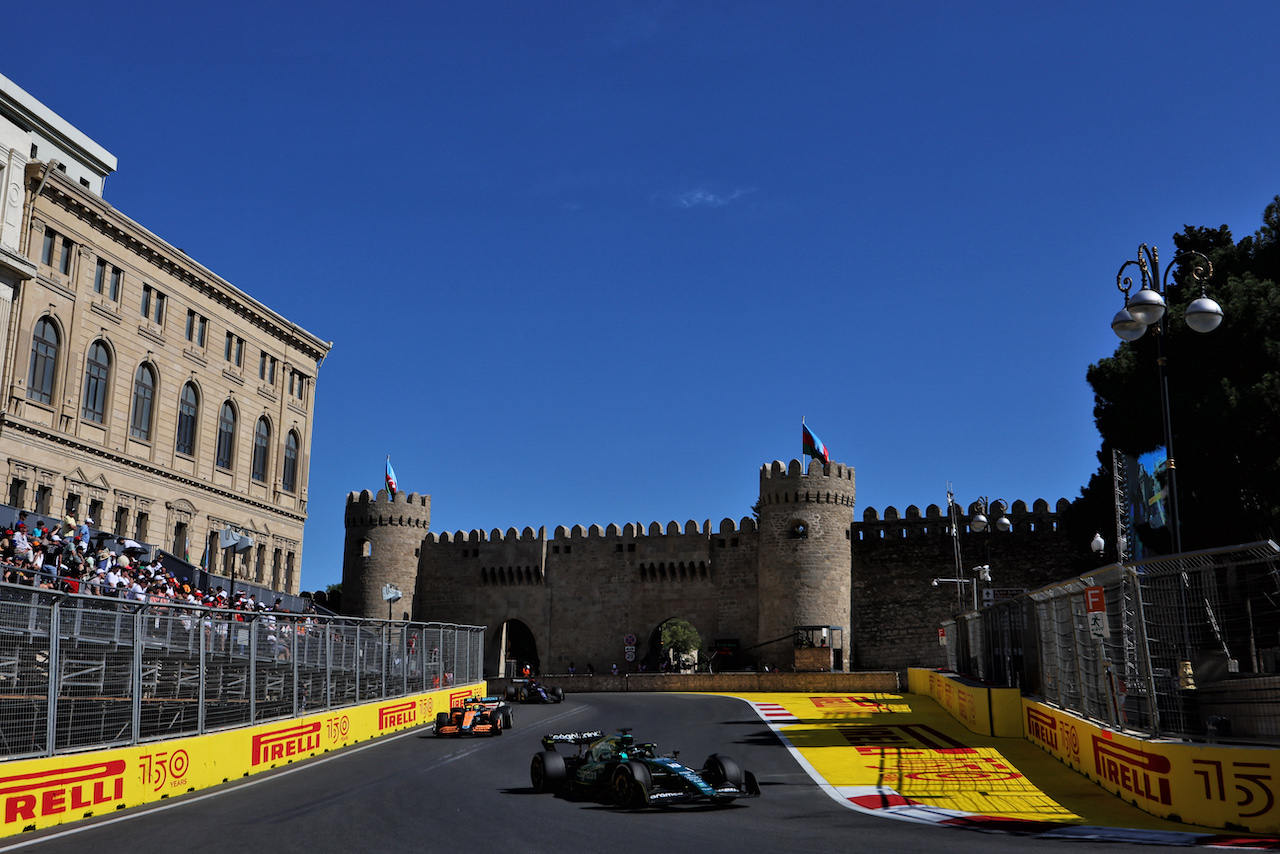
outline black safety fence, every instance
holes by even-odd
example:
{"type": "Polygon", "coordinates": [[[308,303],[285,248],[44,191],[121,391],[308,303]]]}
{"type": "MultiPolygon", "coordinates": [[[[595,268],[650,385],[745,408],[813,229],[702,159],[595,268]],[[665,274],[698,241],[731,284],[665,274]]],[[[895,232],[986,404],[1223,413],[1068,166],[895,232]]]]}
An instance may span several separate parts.
{"type": "Polygon", "coordinates": [[[171,602],[145,602],[0,583],[0,757],[25,758],[198,734],[480,681],[485,628],[452,624],[373,620],[271,611],[222,610],[171,602]]]}
{"type": "Polygon", "coordinates": [[[959,616],[945,624],[950,668],[997,686],[1019,688],[1027,695],[1112,727],[1157,736],[1280,743],[1280,546],[1267,541],[1111,566],[959,616]]]}

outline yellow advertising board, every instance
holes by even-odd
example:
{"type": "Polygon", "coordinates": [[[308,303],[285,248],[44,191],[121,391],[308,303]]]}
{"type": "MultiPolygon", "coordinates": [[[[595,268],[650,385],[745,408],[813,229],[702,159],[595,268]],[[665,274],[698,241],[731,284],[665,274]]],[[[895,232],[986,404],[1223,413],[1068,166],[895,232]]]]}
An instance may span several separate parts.
{"type": "Polygon", "coordinates": [[[1020,690],[1012,688],[988,688],[952,674],[925,668],[909,668],[908,673],[908,688],[910,692],[931,697],[969,730],[978,734],[1005,737],[1021,737],[1023,733],[1021,717],[1020,690]]]}
{"type": "Polygon", "coordinates": [[[1048,706],[1024,699],[1022,705],[1027,739],[1109,791],[1149,813],[1165,818],[1259,834],[1280,834],[1280,812],[1275,794],[1280,787],[1280,752],[1276,748],[1205,745],[1156,740],[1144,740],[1107,729],[1048,706]]]}
{"type": "Polygon", "coordinates": [[[485,695],[484,682],[350,707],[205,735],[151,743],[132,747],[8,762],[0,766],[0,837],[95,816],[216,785],[355,744],[360,741],[433,722],[437,711],[446,711],[462,698],[485,695]]]}

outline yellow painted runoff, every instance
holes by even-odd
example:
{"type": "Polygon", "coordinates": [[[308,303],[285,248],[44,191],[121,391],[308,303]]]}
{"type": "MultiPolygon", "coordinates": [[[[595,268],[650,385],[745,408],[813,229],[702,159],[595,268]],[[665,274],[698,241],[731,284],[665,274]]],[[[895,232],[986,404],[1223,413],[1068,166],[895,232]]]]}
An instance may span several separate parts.
{"type": "Polygon", "coordinates": [[[887,789],[907,800],[938,809],[1012,820],[1212,833],[1221,831],[1155,817],[1105,792],[1094,783],[1064,766],[1026,739],[985,736],[970,731],[931,698],[915,694],[816,695],[781,693],[737,695],[755,705],[824,781],[839,790],[887,789]]]}

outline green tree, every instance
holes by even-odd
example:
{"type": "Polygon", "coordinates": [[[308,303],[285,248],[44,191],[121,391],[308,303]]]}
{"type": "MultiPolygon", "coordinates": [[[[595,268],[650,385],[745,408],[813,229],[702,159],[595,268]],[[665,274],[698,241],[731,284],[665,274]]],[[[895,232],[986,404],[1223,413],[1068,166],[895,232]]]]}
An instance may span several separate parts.
{"type": "MultiPolygon", "coordinates": [[[[1280,195],[1265,210],[1261,229],[1236,243],[1226,225],[1216,229],[1186,226],[1174,239],[1176,254],[1193,250],[1206,254],[1215,266],[1207,294],[1222,305],[1226,318],[1217,330],[1203,335],[1190,329],[1183,320],[1188,303],[1201,295],[1190,278],[1191,262],[1179,266],[1171,276],[1179,285],[1170,289],[1166,354],[1184,550],[1190,550],[1276,537],[1280,509],[1280,195]]],[[[1094,417],[1103,439],[1102,466],[1075,504],[1075,527],[1108,530],[1108,518],[1089,518],[1111,508],[1111,501],[1098,498],[1097,489],[1111,495],[1110,447],[1134,456],[1164,445],[1154,330],[1135,342],[1120,344],[1114,354],[1089,367],[1087,377],[1095,395],[1094,417]]]]}
{"type": "Polygon", "coordinates": [[[699,650],[702,644],[702,638],[695,628],[683,618],[672,618],[662,624],[660,637],[663,648],[672,650],[679,656],[684,656],[699,650]]]}

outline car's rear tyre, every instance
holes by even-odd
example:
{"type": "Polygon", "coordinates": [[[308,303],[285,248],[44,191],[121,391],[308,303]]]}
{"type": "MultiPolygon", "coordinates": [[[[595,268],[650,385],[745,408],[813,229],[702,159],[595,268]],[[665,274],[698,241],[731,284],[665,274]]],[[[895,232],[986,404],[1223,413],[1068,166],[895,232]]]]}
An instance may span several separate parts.
{"type": "Polygon", "coordinates": [[[611,779],[611,790],[613,802],[619,806],[627,808],[642,808],[649,805],[649,793],[652,788],[651,776],[647,767],[637,762],[627,762],[616,766],[611,779]]]}
{"type": "Polygon", "coordinates": [[[489,716],[490,723],[492,727],[491,733],[498,736],[502,735],[504,729],[501,715],[492,712],[489,716]]]}
{"type": "Polygon", "coordinates": [[[520,703],[528,702],[529,696],[529,692],[526,686],[521,686],[517,688],[517,698],[520,703]]]}
{"type": "Polygon", "coordinates": [[[564,758],[555,751],[544,751],[534,755],[530,768],[531,783],[536,793],[557,792],[563,787],[566,777],[566,769],[564,758]]]}
{"type": "Polygon", "coordinates": [[[514,727],[513,714],[510,708],[505,708],[500,711],[500,716],[503,729],[510,729],[514,727]]]}
{"type": "Polygon", "coordinates": [[[703,779],[714,786],[727,782],[740,790],[744,789],[745,776],[739,765],[730,757],[719,754],[711,754],[703,765],[703,779]]]}
{"type": "Polygon", "coordinates": [[[559,687],[552,688],[552,693],[557,703],[558,702],[562,702],[564,699],[564,693],[563,689],[559,687]]]}

